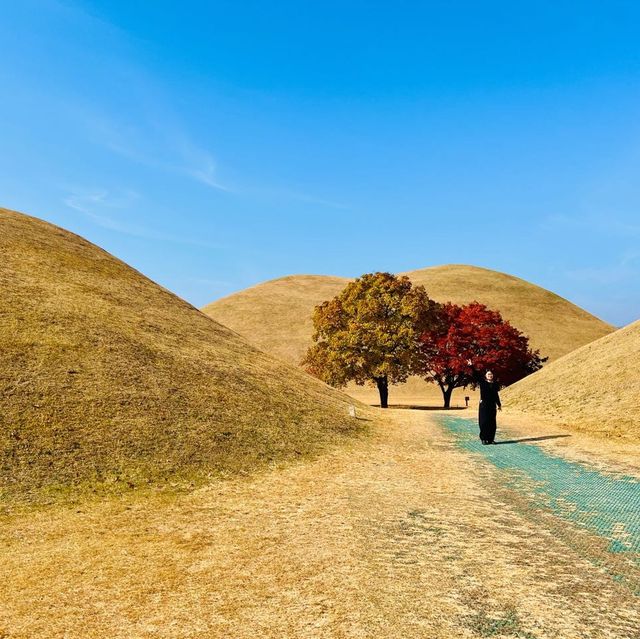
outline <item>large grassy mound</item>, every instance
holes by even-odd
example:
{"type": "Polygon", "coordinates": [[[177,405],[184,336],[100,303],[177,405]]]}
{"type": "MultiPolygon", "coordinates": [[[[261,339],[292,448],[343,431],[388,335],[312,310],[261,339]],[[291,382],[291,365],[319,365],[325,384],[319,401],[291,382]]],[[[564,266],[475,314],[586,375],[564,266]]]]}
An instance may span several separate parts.
{"type": "Polygon", "coordinates": [[[416,270],[406,273],[415,283],[424,285],[432,298],[438,301],[449,301],[459,304],[465,304],[475,300],[501,312],[502,316],[530,337],[531,346],[540,350],[543,356],[548,356],[550,361],[558,358],[613,331],[614,327],[554,293],[522,279],[506,274],[478,267],[461,265],[447,265],[416,270]]]}
{"type": "MultiPolygon", "coordinates": [[[[476,300],[498,311],[515,326],[530,336],[532,346],[553,360],[613,331],[614,327],[552,292],[514,276],[474,266],[447,265],[406,272],[414,283],[424,285],[431,298],[441,302],[450,301],[461,304],[476,300]]],[[[311,341],[312,330],[311,315],[314,306],[338,294],[351,279],[330,276],[298,275],[272,280],[244,290],[213,302],[202,309],[205,313],[244,336],[253,344],[292,363],[299,363],[311,341]]]]}
{"type": "Polygon", "coordinates": [[[197,476],[243,472],[272,460],[309,453],[355,429],[347,413],[348,398],[297,369],[250,346],[244,339],[96,246],[46,222],[0,208],[0,489],[6,493],[26,493],[72,486],[128,486],[168,480],[192,480],[197,476]]]}
{"type": "Polygon", "coordinates": [[[504,401],[510,406],[560,420],[567,427],[581,429],[594,433],[626,437],[640,442],[640,320],[630,325],[585,346],[561,358],[504,391],[504,401]]]}
{"type": "Polygon", "coordinates": [[[311,316],[314,307],[324,301],[330,299],[340,292],[351,280],[337,277],[308,275],[295,275],[269,281],[220,299],[203,308],[204,313],[236,331],[260,349],[273,354],[295,365],[299,364],[311,342],[313,327],[311,316]]]}

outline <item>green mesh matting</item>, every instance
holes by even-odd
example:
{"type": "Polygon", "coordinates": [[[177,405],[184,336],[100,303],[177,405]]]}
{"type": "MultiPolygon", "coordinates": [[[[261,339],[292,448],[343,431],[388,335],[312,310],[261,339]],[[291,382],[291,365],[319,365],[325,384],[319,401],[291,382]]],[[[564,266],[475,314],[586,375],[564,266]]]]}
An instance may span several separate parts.
{"type": "Polygon", "coordinates": [[[597,536],[606,541],[606,552],[625,560],[625,564],[640,568],[640,481],[634,477],[600,470],[579,462],[571,461],[550,453],[536,444],[512,439],[499,433],[496,442],[505,441],[502,445],[482,445],[478,438],[478,426],[474,420],[445,416],[438,421],[454,436],[457,445],[464,449],[477,455],[500,471],[500,480],[503,485],[525,497],[533,509],[543,509],[597,536]]]}

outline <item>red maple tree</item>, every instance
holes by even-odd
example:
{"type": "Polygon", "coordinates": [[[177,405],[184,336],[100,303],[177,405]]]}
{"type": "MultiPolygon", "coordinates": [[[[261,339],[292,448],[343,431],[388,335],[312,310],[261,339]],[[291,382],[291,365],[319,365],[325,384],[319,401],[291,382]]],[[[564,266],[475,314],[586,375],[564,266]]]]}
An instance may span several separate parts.
{"type": "Polygon", "coordinates": [[[447,303],[438,308],[439,320],[433,329],[422,334],[420,373],[427,380],[438,384],[443,394],[445,408],[449,408],[452,391],[458,387],[476,386],[486,370],[491,370],[500,385],[509,385],[539,369],[547,358],[541,358],[539,351],[529,349],[529,338],[502,318],[501,314],[476,301],[463,306],[447,303]]]}

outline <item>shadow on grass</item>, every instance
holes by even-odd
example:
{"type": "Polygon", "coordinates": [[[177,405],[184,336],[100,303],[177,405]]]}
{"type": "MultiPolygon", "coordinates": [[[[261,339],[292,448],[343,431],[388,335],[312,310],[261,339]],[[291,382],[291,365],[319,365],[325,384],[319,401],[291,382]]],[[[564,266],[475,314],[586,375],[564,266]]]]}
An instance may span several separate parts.
{"type": "Polygon", "coordinates": [[[557,435],[553,435],[534,437],[516,439],[500,441],[496,441],[495,445],[507,444],[511,444],[523,442],[529,442],[546,440],[560,438],[570,437],[572,435],[566,434],[561,434],[557,435]]]}
{"type": "Polygon", "coordinates": [[[467,407],[455,407],[445,408],[441,406],[428,406],[422,405],[400,404],[389,404],[389,408],[396,409],[409,409],[414,410],[437,411],[448,411],[467,410],[467,407]]]}
{"type": "Polygon", "coordinates": [[[480,611],[463,619],[464,625],[473,631],[474,635],[481,637],[509,637],[521,639],[535,639],[535,635],[528,632],[522,628],[521,622],[515,610],[509,610],[501,617],[495,618],[488,616],[485,611],[480,611]]]}

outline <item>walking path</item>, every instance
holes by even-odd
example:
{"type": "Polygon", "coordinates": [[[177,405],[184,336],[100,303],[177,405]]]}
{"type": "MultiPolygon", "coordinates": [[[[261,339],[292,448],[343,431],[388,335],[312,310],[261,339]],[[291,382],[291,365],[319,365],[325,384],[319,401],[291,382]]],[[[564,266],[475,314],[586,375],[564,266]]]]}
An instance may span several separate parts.
{"type": "Polygon", "coordinates": [[[504,498],[520,502],[526,512],[549,523],[559,536],[574,533],[565,541],[575,547],[583,531],[591,534],[582,535],[588,544],[582,549],[590,559],[599,566],[609,569],[615,579],[626,580],[630,588],[640,595],[638,572],[640,568],[640,479],[613,471],[603,471],[552,453],[540,447],[539,442],[566,437],[566,434],[518,438],[503,437],[495,442],[499,446],[483,446],[478,440],[476,424],[472,420],[446,416],[438,418],[438,423],[453,433],[457,444],[499,471],[496,478],[501,486],[504,498]],[[558,518],[577,524],[577,528],[567,527],[558,518]]]}
{"type": "Polygon", "coordinates": [[[475,444],[474,424],[421,411],[390,410],[369,436],[314,460],[286,466],[253,477],[220,482],[178,498],[132,498],[11,518],[0,526],[0,637],[98,637],[361,638],[448,638],[503,637],[571,639],[640,637],[637,495],[632,478],[600,473],[557,457],[530,441],[486,448],[475,444]]]}

